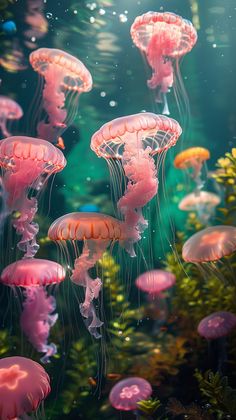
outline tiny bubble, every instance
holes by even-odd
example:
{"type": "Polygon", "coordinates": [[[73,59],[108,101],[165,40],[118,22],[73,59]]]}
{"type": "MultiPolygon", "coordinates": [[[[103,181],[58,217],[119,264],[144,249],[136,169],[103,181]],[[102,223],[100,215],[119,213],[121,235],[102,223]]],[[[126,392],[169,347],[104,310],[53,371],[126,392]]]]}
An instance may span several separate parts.
{"type": "Polygon", "coordinates": [[[53,17],[52,13],[48,12],[46,14],[46,18],[49,19],[51,19],[53,17]]]}

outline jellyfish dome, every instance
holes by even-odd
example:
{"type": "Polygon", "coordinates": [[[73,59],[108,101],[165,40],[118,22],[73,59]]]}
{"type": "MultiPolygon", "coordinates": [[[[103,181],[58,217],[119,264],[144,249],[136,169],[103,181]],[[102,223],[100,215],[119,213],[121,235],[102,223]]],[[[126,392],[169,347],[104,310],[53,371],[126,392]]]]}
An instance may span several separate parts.
{"type": "Polygon", "coordinates": [[[217,339],[223,337],[228,336],[232,330],[236,328],[236,315],[230,312],[224,311],[219,311],[212,314],[202,319],[197,328],[199,335],[209,340],[217,339]]]}
{"type": "Polygon", "coordinates": [[[210,158],[210,153],[208,149],[201,147],[193,147],[186,149],[181,152],[176,156],[174,161],[174,165],[177,169],[186,170],[191,170],[191,176],[195,182],[198,190],[201,190],[203,186],[203,182],[201,178],[201,173],[204,162],[210,158]]]}
{"type": "Polygon", "coordinates": [[[3,183],[4,189],[7,194],[7,205],[10,214],[15,211],[20,213],[19,217],[14,219],[13,225],[17,233],[22,236],[18,244],[18,248],[24,252],[26,258],[34,256],[38,249],[36,241],[36,235],[38,231],[38,225],[33,220],[37,211],[37,192],[39,192],[50,176],[62,170],[66,166],[66,161],[62,152],[47,141],[31,137],[17,136],[6,138],[0,142],[0,167],[4,169],[3,178],[3,183]],[[28,194],[30,190],[34,190],[36,195],[28,198],[28,194]]]}
{"type": "Polygon", "coordinates": [[[186,54],[191,51],[197,40],[197,33],[191,22],[173,13],[167,12],[163,13],[151,11],[135,18],[130,31],[132,39],[134,43],[144,55],[148,63],[152,70],[152,78],[147,82],[149,89],[157,89],[157,100],[160,101],[163,94],[165,104],[163,113],[169,114],[166,98],[166,94],[173,85],[174,81],[174,70],[173,63],[175,59],[178,65],[178,60],[186,54]]]}
{"type": "Polygon", "coordinates": [[[20,119],[23,115],[23,111],[19,104],[13,100],[5,96],[0,96],[0,127],[2,134],[4,137],[8,137],[11,135],[8,130],[7,127],[7,121],[10,120],[16,120],[20,119]]]}
{"type": "Polygon", "coordinates": [[[106,159],[111,166],[113,160],[120,160],[126,177],[128,181],[124,195],[120,199],[117,204],[118,209],[124,217],[127,233],[130,240],[126,248],[131,256],[136,256],[132,245],[141,238],[141,234],[147,226],[147,222],[142,215],[142,208],[157,194],[158,186],[157,172],[153,156],[161,153],[175,145],[182,131],[178,123],[174,120],[165,116],[151,113],[141,113],[118,118],[105,124],[92,136],[91,143],[91,148],[98,156],[106,159]]]}
{"type": "Polygon", "coordinates": [[[47,120],[40,120],[37,128],[38,136],[56,144],[58,138],[62,133],[72,122],[76,113],[78,104],[78,98],[81,93],[90,91],[92,87],[92,78],[90,73],[83,63],[78,59],[63,51],[57,49],[43,48],[33,51],[30,55],[30,64],[37,73],[44,78],[45,82],[43,93],[43,107],[47,114],[47,120]]]}
{"type": "Polygon", "coordinates": [[[142,400],[148,399],[152,393],[152,387],[148,381],[142,378],[138,377],[131,377],[120,381],[113,387],[110,393],[109,398],[110,403],[115,409],[123,411],[129,411],[137,409],[137,403],[142,400]]]}
{"type": "Polygon", "coordinates": [[[226,256],[230,255],[236,251],[236,227],[232,226],[222,225],[212,226],[204,229],[196,233],[189,238],[184,244],[182,251],[182,255],[183,259],[187,262],[199,263],[212,262],[216,261],[226,256]]]}
{"type": "Polygon", "coordinates": [[[180,210],[189,212],[193,211],[197,212],[198,217],[201,222],[206,224],[209,221],[210,217],[214,215],[214,210],[219,204],[221,200],[220,196],[216,194],[206,191],[201,190],[196,192],[188,194],[181,200],[178,206],[180,210]]]}
{"type": "Polygon", "coordinates": [[[162,292],[169,289],[170,288],[175,284],[176,280],[175,275],[169,272],[162,270],[150,270],[152,271],[145,272],[138,276],[135,282],[136,287],[144,292],[145,292],[153,296],[157,296],[161,294],[161,292],[162,292]]]}
{"type": "Polygon", "coordinates": [[[17,417],[17,418],[33,411],[37,410],[41,402],[47,397],[51,390],[50,385],[50,380],[48,375],[42,366],[30,359],[16,356],[17,357],[9,357],[0,359],[0,414],[1,420],[9,420],[17,417]]]}
{"type": "Polygon", "coordinates": [[[95,308],[93,304],[93,300],[98,298],[102,284],[101,278],[92,279],[89,274],[89,269],[92,269],[96,263],[102,256],[106,249],[116,241],[125,241],[124,228],[122,222],[110,216],[100,213],[86,212],[88,213],[79,212],[67,214],[54,221],[50,227],[48,233],[49,238],[57,242],[73,241],[83,241],[83,247],[81,255],[75,259],[74,268],[71,279],[74,283],[85,288],[85,297],[84,301],[80,306],[81,315],[86,319],[85,323],[90,333],[96,338],[102,337],[96,330],[103,324],[96,315],[95,308]]]}

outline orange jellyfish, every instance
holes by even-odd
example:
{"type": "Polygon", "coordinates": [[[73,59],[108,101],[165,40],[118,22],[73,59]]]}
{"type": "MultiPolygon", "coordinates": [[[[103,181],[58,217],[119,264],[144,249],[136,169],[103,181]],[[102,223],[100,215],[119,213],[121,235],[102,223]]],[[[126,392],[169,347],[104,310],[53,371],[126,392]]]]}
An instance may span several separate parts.
{"type": "Polygon", "coordinates": [[[33,51],[30,55],[30,64],[37,73],[44,78],[45,82],[43,90],[43,108],[47,115],[46,118],[40,121],[37,127],[37,132],[39,137],[55,143],[65,129],[70,125],[74,118],[78,107],[78,98],[81,93],[90,91],[92,87],[92,78],[90,73],[83,63],[78,59],[63,51],[56,49],[43,48],[33,51]]]}
{"type": "MultiPolygon", "coordinates": [[[[183,245],[182,254],[184,261],[194,263],[204,272],[214,274],[221,280],[225,281],[224,276],[217,267],[216,263],[223,258],[232,255],[236,250],[236,227],[225,225],[214,226],[208,227],[192,235],[183,245]]],[[[229,281],[231,280],[232,274],[231,268],[229,271],[229,281]]],[[[235,283],[234,275],[232,279],[235,283]]],[[[227,263],[225,268],[229,267],[227,263]]]]}
{"type": "Polygon", "coordinates": [[[192,147],[187,149],[186,149],[181,152],[175,157],[174,164],[175,167],[182,170],[186,170],[190,169],[191,173],[190,174],[194,181],[195,181],[197,190],[201,190],[204,184],[201,175],[201,173],[204,162],[210,158],[210,153],[208,149],[201,147],[192,147]]]}
{"type": "Polygon", "coordinates": [[[42,401],[46,399],[51,390],[50,385],[50,378],[42,366],[30,359],[17,356],[15,357],[9,357],[0,359],[0,416],[1,420],[8,420],[17,418],[38,409],[42,401]]]}
{"type": "Polygon", "coordinates": [[[117,180],[117,173],[116,162],[121,160],[121,175],[124,171],[128,181],[124,195],[118,201],[117,206],[124,218],[128,239],[126,242],[126,249],[131,256],[136,256],[132,245],[139,240],[148,223],[144,218],[142,214],[143,207],[157,194],[158,186],[157,170],[153,156],[163,152],[175,145],[182,131],[180,125],[174,120],[165,116],[151,113],[141,113],[115,119],[105,124],[92,136],[91,143],[91,148],[98,156],[106,159],[111,168],[111,176],[115,178],[114,182],[122,185],[122,180],[117,180]]]}
{"type": "Polygon", "coordinates": [[[18,217],[14,218],[13,225],[17,233],[21,238],[18,244],[18,248],[25,253],[24,257],[26,258],[34,256],[39,247],[36,241],[36,236],[38,232],[38,224],[33,221],[37,211],[38,201],[38,195],[51,175],[60,171],[66,166],[66,161],[62,152],[47,141],[35,138],[19,136],[15,136],[4,139],[0,143],[0,166],[3,170],[3,178],[2,178],[4,189],[7,195],[7,207],[9,213],[18,212],[18,217]]]}
{"type": "Polygon", "coordinates": [[[23,115],[23,111],[19,104],[13,100],[5,96],[0,95],[0,127],[3,137],[7,137],[11,135],[8,130],[7,127],[7,122],[9,121],[16,120],[20,119],[23,115]]]}
{"type": "Polygon", "coordinates": [[[206,191],[201,190],[196,193],[191,193],[185,196],[180,202],[178,206],[180,210],[185,211],[196,211],[198,216],[199,220],[204,224],[208,223],[209,219],[214,215],[214,211],[221,201],[220,197],[216,194],[206,191]]]}
{"type": "Polygon", "coordinates": [[[197,40],[197,33],[191,22],[173,13],[148,12],[140,16],[136,17],[131,27],[131,36],[134,43],[144,55],[148,63],[152,70],[152,77],[147,83],[149,88],[157,90],[157,101],[162,103],[162,96],[164,103],[164,108],[163,113],[168,115],[169,111],[166,96],[166,94],[173,85],[175,81],[173,64],[176,62],[176,68],[180,86],[182,85],[182,81],[180,77],[179,68],[179,60],[187,53],[191,51],[197,40]]]}
{"type": "Polygon", "coordinates": [[[123,225],[119,220],[107,215],[99,213],[82,213],[72,213],[64,215],[53,222],[49,229],[48,234],[50,239],[65,245],[65,241],[69,241],[73,244],[76,254],[74,269],[72,272],[71,280],[76,284],[85,288],[85,297],[84,301],[80,306],[81,315],[86,319],[85,323],[91,335],[97,338],[101,337],[97,330],[103,324],[96,315],[95,308],[93,304],[93,300],[98,298],[102,283],[100,278],[92,279],[88,271],[93,268],[110,244],[112,247],[115,241],[121,242],[125,240],[123,225]],[[83,249],[81,255],[77,254],[76,241],[83,241],[83,249]]]}

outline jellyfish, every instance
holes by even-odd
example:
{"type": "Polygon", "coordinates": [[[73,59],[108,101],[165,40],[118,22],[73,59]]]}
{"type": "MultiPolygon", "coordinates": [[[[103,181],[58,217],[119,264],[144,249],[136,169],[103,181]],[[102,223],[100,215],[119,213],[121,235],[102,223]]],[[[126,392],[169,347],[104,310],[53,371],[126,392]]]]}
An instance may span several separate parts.
{"type": "Polygon", "coordinates": [[[17,245],[19,249],[25,253],[24,258],[34,257],[39,247],[36,241],[36,237],[38,230],[38,224],[33,221],[35,215],[37,211],[38,201],[38,194],[49,177],[51,175],[62,170],[67,164],[62,152],[47,141],[35,138],[19,136],[15,136],[4,139],[0,143],[0,167],[4,169],[3,178],[3,183],[5,191],[7,195],[7,205],[9,213],[18,212],[18,217],[14,217],[13,225],[17,233],[21,237],[17,245]],[[32,191],[36,194],[32,197],[32,191]]]}
{"type": "Polygon", "coordinates": [[[50,385],[50,378],[42,366],[31,359],[17,356],[13,357],[8,357],[0,359],[0,412],[1,420],[8,420],[18,418],[38,409],[42,401],[46,399],[51,390],[50,385]]]}
{"type": "Polygon", "coordinates": [[[216,367],[218,371],[222,372],[224,365],[227,360],[226,338],[236,327],[236,315],[230,312],[224,311],[218,311],[220,312],[215,312],[206,317],[202,319],[198,326],[197,330],[200,336],[204,337],[208,340],[209,348],[209,358],[214,369],[214,363],[216,360],[216,367]]]}
{"type": "MultiPolygon", "coordinates": [[[[221,280],[225,282],[225,278],[221,272],[217,268],[217,261],[219,261],[223,258],[232,255],[236,250],[236,227],[225,225],[214,226],[208,227],[192,235],[184,244],[182,250],[182,256],[184,261],[196,264],[203,273],[210,274],[214,274],[221,280]]],[[[224,267],[229,269],[229,280],[231,279],[235,283],[234,275],[229,265],[229,263],[226,258],[224,267]]]]}
{"type": "Polygon", "coordinates": [[[190,170],[190,175],[194,181],[196,185],[196,192],[200,191],[203,187],[204,183],[202,179],[201,173],[204,162],[210,158],[210,152],[206,148],[200,147],[191,147],[181,152],[175,157],[174,164],[175,167],[182,170],[190,170]]]}
{"type": "Polygon", "coordinates": [[[93,300],[98,298],[101,289],[102,283],[100,278],[92,279],[88,271],[93,268],[98,260],[101,258],[106,249],[116,241],[122,242],[125,239],[122,224],[119,220],[107,215],[99,213],[73,213],[67,214],[54,221],[50,227],[48,233],[49,238],[65,245],[65,241],[71,241],[76,251],[76,241],[83,241],[83,248],[80,256],[76,253],[76,257],[71,277],[72,282],[85,288],[85,297],[84,301],[80,306],[80,311],[90,334],[97,338],[101,337],[97,330],[103,324],[97,316],[93,302],[93,300]]]}
{"type": "Polygon", "coordinates": [[[27,0],[27,9],[25,17],[25,23],[30,27],[24,31],[24,35],[26,38],[25,45],[31,49],[35,49],[36,47],[35,41],[44,37],[48,31],[48,22],[43,13],[44,5],[43,0],[27,0]],[[34,38],[34,42],[32,42],[32,38],[34,38]]]}
{"type": "Polygon", "coordinates": [[[126,411],[137,410],[138,406],[137,404],[139,401],[148,399],[152,393],[152,388],[149,382],[143,378],[137,377],[130,377],[117,382],[111,390],[109,397],[110,404],[117,410],[126,411]]]}
{"type": "Polygon", "coordinates": [[[178,206],[180,210],[189,212],[192,211],[196,211],[199,219],[202,224],[207,224],[209,220],[214,214],[215,208],[220,204],[221,198],[216,194],[206,191],[201,190],[199,192],[186,195],[180,202],[178,206]]]}
{"type": "Polygon", "coordinates": [[[173,65],[176,60],[176,67],[180,85],[182,85],[182,81],[179,72],[179,59],[187,53],[191,51],[197,40],[197,33],[191,22],[173,13],[148,12],[140,16],[136,17],[131,27],[131,36],[134,43],[143,54],[152,70],[152,76],[147,83],[148,87],[157,91],[156,98],[157,102],[164,102],[163,114],[169,115],[169,110],[166,95],[175,82],[174,69],[173,65]]]}
{"type": "MultiPolygon", "coordinates": [[[[124,194],[119,200],[117,204],[118,209],[124,218],[127,234],[126,250],[131,256],[135,256],[133,244],[141,239],[141,234],[146,228],[148,223],[144,218],[142,214],[143,207],[157,194],[158,186],[157,170],[153,156],[165,151],[175,145],[182,131],[178,123],[174,120],[165,116],[148,113],[140,113],[133,115],[127,116],[115,119],[105,124],[92,136],[91,143],[91,148],[98,156],[106,159],[111,166],[111,175],[117,177],[115,170],[112,166],[113,160],[120,161],[126,177],[128,181],[124,194]]],[[[116,178],[114,182],[119,182],[116,178]]]]}
{"type": "Polygon", "coordinates": [[[153,333],[158,333],[160,328],[166,321],[170,308],[170,303],[168,297],[163,293],[173,287],[176,281],[175,275],[170,272],[159,269],[148,271],[143,273],[136,278],[135,283],[136,287],[140,290],[147,293],[150,304],[151,313],[158,314],[153,317],[155,320],[153,328],[153,333]]]}
{"type": "Polygon", "coordinates": [[[48,340],[50,329],[56,322],[58,314],[54,312],[56,308],[56,299],[52,296],[48,296],[44,286],[59,284],[65,279],[65,270],[61,265],[53,261],[31,258],[20,260],[9,265],[4,269],[1,275],[1,283],[11,287],[20,287],[24,288],[25,301],[23,303],[23,311],[20,318],[20,323],[22,330],[34,348],[39,352],[44,353],[44,356],[40,359],[42,363],[47,363],[51,360],[49,358],[57,352],[56,344],[52,343],[48,344],[48,340]]]}
{"type": "Polygon", "coordinates": [[[43,107],[46,114],[45,119],[41,120],[37,127],[38,136],[51,142],[56,143],[58,138],[66,128],[70,125],[74,118],[77,110],[79,95],[83,92],[87,92],[91,90],[92,86],[92,78],[90,73],[81,61],[65,52],[57,49],[42,48],[34,51],[30,54],[30,63],[34,70],[40,74],[45,80],[43,91],[43,107]]]}
{"type": "Polygon", "coordinates": [[[23,111],[19,104],[13,100],[5,96],[0,96],[0,127],[3,137],[8,137],[12,134],[8,131],[7,126],[7,122],[9,121],[16,120],[20,119],[23,115],[23,111]]]}

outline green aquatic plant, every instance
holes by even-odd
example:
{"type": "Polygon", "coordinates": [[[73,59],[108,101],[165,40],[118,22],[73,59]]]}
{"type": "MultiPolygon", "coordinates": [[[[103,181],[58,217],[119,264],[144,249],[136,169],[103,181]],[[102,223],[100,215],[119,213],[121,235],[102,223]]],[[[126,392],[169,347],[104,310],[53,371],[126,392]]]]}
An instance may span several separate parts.
{"type": "Polygon", "coordinates": [[[151,398],[147,400],[142,400],[137,403],[137,406],[138,408],[141,412],[142,413],[149,416],[152,416],[161,406],[162,405],[160,400],[155,398],[151,398]]]}
{"type": "Polygon", "coordinates": [[[208,404],[208,409],[209,413],[216,415],[217,420],[219,420],[227,418],[236,419],[236,390],[230,387],[228,383],[228,378],[225,376],[221,376],[219,372],[214,373],[209,370],[204,373],[202,373],[196,369],[195,374],[195,378],[197,379],[201,395],[202,395],[205,400],[208,404]]]}
{"type": "Polygon", "coordinates": [[[5,357],[8,353],[10,349],[9,348],[9,335],[7,331],[5,330],[0,330],[0,356],[3,357],[1,356],[5,357]]]}

